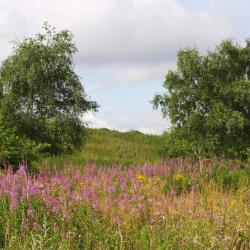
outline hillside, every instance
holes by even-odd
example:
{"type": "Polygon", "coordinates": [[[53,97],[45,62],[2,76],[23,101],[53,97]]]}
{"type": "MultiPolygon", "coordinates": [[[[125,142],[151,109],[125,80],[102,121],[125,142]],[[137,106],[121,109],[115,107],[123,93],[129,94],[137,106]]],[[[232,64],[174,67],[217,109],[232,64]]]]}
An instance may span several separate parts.
{"type": "Polygon", "coordinates": [[[135,164],[143,164],[146,162],[151,163],[155,163],[161,160],[159,154],[159,146],[161,137],[156,135],[147,135],[137,131],[121,132],[111,130],[102,128],[103,129],[95,129],[87,128],[87,142],[83,149],[70,155],[54,157],[49,157],[43,161],[45,165],[52,166],[56,165],[60,167],[62,166],[71,164],[79,166],[94,163],[99,166],[109,165],[118,165],[127,166],[135,164]]]}

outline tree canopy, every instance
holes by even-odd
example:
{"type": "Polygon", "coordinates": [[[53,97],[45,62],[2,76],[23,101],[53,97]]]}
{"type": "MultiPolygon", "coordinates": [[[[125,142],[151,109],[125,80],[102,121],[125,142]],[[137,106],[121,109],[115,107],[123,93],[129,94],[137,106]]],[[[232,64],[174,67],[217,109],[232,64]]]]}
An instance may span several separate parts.
{"type": "Polygon", "coordinates": [[[80,77],[75,73],[73,61],[73,56],[77,51],[71,32],[67,30],[57,32],[55,28],[45,24],[43,33],[39,33],[33,37],[25,38],[23,41],[14,43],[13,52],[2,64],[0,71],[0,107],[1,125],[6,128],[10,128],[15,127],[18,134],[36,141],[50,144],[52,153],[70,150],[83,143],[84,125],[81,118],[84,113],[88,111],[96,111],[98,107],[97,103],[88,99],[85,93],[80,77]]]}
{"type": "Polygon", "coordinates": [[[164,117],[169,117],[173,127],[167,136],[165,147],[165,153],[174,156],[185,156],[191,153],[197,155],[208,155],[215,154],[219,155],[224,154],[229,157],[246,157],[249,151],[250,143],[250,42],[248,39],[243,47],[230,40],[225,40],[212,51],[208,51],[206,55],[201,55],[197,49],[185,49],[178,52],[177,70],[168,72],[164,83],[165,93],[155,95],[153,100],[154,108],[161,108],[164,117]]]}

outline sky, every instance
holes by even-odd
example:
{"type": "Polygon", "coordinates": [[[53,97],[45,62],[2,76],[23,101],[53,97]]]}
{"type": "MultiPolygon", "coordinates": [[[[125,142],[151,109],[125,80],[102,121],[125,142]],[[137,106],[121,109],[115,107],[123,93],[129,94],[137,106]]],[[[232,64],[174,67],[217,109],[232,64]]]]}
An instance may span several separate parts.
{"type": "Polygon", "coordinates": [[[58,31],[68,29],[73,33],[78,51],[74,58],[76,72],[81,78],[86,93],[91,100],[97,101],[100,106],[99,111],[95,114],[90,113],[85,115],[84,120],[89,123],[89,126],[98,128],[103,127],[121,131],[138,130],[144,133],[159,134],[171,127],[169,119],[163,119],[160,110],[153,110],[151,101],[156,93],[162,93],[166,90],[162,87],[167,71],[175,69],[176,61],[176,54],[180,49],[196,47],[203,53],[212,49],[224,39],[233,39],[242,44],[250,35],[250,17],[249,13],[250,5],[250,0],[112,0],[0,0],[0,61],[4,60],[12,51],[11,41],[31,36],[42,31],[42,25],[46,21],[51,25],[56,27],[58,31]]]}

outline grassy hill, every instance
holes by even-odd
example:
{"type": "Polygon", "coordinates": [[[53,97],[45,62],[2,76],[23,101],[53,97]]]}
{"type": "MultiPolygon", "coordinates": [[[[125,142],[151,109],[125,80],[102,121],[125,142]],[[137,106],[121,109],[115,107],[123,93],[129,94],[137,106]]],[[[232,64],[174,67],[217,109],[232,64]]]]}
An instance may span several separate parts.
{"type": "Polygon", "coordinates": [[[161,160],[158,154],[158,148],[161,144],[161,136],[145,135],[136,131],[123,133],[104,129],[88,129],[88,138],[87,143],[83,149],[68,156],[52,157],[45,159],[42,165],[50,167],[56,166],[60,169],[43,169],[35,175],[26,172],[26,166],[22,166],[15,173],[9,170],[0,173],[0,249],[106,249],[237,249],[250,249],[250,167],[250,163],[238,164],[232,161],[214,158],[193,162],[189,159],[175,159],[157,164],[152,164],[161,160]],[[86,167],[86,163],[94,163],[101,168],[91,165],[86,167]],[[112,167],[106,167],[114,164],[118,166],[112,167]],[[140,167],[146,162],[151,163],[140,167]]]}
{"type": "Polygon", "coordinates": [[[79,166],[94,163],[99,166],[110,165],[118,165],[127,166],[135,164],[155,163],[161,160],[159,154],[159,146],[161,137],[156,135],[147,135],[137,131],[121,132],[104,129],[95,129],[87,128],[87,142],[83,149],[70,155],[66,155],[55,157],[49,157],[42,162],[46,165],[51,166],[57,165],[58,167],[71,164],[79,166]]]}

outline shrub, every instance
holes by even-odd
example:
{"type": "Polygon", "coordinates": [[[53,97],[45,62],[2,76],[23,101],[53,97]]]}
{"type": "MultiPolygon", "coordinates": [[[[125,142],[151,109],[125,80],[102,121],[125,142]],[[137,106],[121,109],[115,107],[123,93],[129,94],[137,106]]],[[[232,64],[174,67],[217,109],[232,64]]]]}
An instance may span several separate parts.
{"type": "Polygon", "coordinates": [[[0,167],[2,168],[8,165],[13,165],[11,166],[16,167],[20,164],[18,163],[24,162],[27,164],[31,163],[33,161],[38,159],[42,154],[45,150],[49,148],[49,144],[47,144],[37,143],[31,140],[19,136],[15,133],[15,129],[6,129],[0,126],[0,167]]]}

